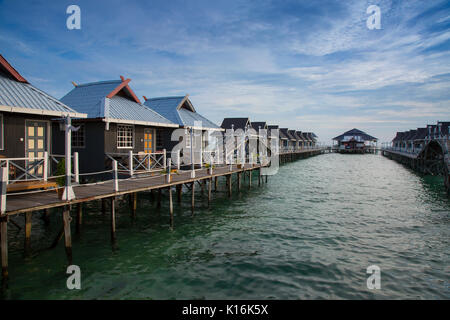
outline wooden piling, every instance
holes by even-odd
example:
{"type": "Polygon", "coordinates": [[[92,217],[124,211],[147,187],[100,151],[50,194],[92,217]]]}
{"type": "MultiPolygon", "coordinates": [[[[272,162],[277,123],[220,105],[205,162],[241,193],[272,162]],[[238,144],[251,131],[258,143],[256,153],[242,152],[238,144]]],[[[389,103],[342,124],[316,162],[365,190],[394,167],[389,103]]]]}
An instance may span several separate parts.
{"type": "Polygon", "coordinates": [[[0,236],[1,238],[1,247],[2,269],[2,276],[3,284],[7,284],[6,283],[8,279],[8,244],[7,225],[7,221],[8,217],[6,216],[2,216],[1,219],[0,225],[1,232],[0,236]]]}
{"type": "Polygon", "coordinates": [[[209,178],[208,187],[208,206],[210,205],[211,199],[212,183],[212,178],[209,178]]]}
{"type": "Polygon", "coordinates": [[[32,212],[26,212],[25,215],[25,244],[24,249],[25,251],[25,255],[28,255],[30,253],[31,245],[31,238],[32,218],[32,212]]]}
{"type": "Polygon", "coordinates": [[[71,265],[72,263],[72,245],[71,238],[70,221],[71,223],[70,211],[69,206],[64,206],[63,213],[64,234],[65,244],[65,248],[68,261],[68,264],[71,265]]]}
{"type": "Polygon", "coordinates": [[[157,208],[160,208],[161,206],[162,191],[160,187],[158,190],[157,204],[157,208]]]}
{"type": "Polygon", "coordinates": [[[195,184],[193,181],[191,184],[191,212],[193,216],[194,214],[195,197],[195,184]]]}
{"type": "Polygon", "coordinates": [[[77,208],[76,226],[76,233],[79,234],[81,233],[82,217],[82,203],[78,203],[77,208]]]}
{"type": "Polygon", "coordinates": [[[101,206],[102,214],[105,215],[106,213],[106,200],[104,197],[101,201],[101,206]]]}
{"type": "Polygon", "coordinates": [[[136,215],[137,203],[137,193],[132,193],[130,194],[131,206],[131,212],[133,219],[136,215]]]}
{"type": "Polygon", "coordinates": [[[232,180],[231,182],[232,175],[230,174],[231,175],[227,175],[227,179],[228,191],[228,197],[231,197],[232,195],[232,180]]]}
{"type": "Polygon", "coordinates": [[[182,195],[182,184],[180,184],[176,186],[177,196],[177,202],[180,203],[181,203],[182,195]]]}
{"type": "Polygon", "coordinates": [[[237,175],[237,189],[239,193],[241,186],[241,172],[238,172],[237,175]]]}
{"type": "Polygon", "coordinates": [[[252,184],[252,170],[247,171],[249,172],[249,190],[251,188],[252,184]]]}
{"type": "Polygon", "coordinates": [[[214,186],[215,186],[214,190],[216,193],[218,186],[218,177],[217,176],[215,177],[214,186]]]}
{"type": "Polygon", "coordinates": [[[115,197],[112,197],[111,200],[110,210],[111,216],[111,241],[114,243],[116,240],[116,230],[115,211],[115,197]]]}
{"type": "Polygon", "coordinates": [[[44,209],[42,213],[42,218],[43,220],[45,225],[48,226],[50,223],[50,218],[49,209],[44,209]]]}
{"type": "Polygon", "coordinates": [[[173,205],[172,192],[172,188],[170,187],[168,187],[169,195],[169,204],[170,222],[170,226],[173,230],[174,219],[173,214],[173,205]]]}

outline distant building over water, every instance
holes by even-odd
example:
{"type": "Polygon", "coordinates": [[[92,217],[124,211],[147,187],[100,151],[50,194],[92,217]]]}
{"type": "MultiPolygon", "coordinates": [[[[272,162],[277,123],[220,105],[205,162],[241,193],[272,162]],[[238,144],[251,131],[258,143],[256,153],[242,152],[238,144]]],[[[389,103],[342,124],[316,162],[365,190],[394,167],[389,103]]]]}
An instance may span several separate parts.
{"type": "Polygon", "coordinates": [[[375,152],[376,142],[377,144],[378,139],[358,129],[354,128],[332,139],[336,142],[334,146],[338,152],[343,153],[371,153],[375,152]]]}

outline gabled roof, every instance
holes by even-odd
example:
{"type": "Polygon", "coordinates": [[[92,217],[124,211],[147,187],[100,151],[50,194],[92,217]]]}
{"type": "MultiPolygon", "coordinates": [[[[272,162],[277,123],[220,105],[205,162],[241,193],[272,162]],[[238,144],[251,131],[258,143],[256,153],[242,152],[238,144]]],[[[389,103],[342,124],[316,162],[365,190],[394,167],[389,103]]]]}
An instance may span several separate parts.
{"type": "Polygon", "coordinates": [[[303,133],[308,137],[308,139],[314,142],[316,141],[317,135],[316,135],[312,132],[305,132],[307,133],[303,133]]]}
{"type": "Polygon", "coordinates": [[[252,122],[251,124],[254,130],[258,131],[260,127],[262,129],[267,129],[267,122],[252,122]]]}
{"type": "Polygon", "coordinates": [[[417,131],[415,138],[415,140],[421,140],[425,139],[425,138],[427,134],[427,128],[418,128],[417,131]]]}
{"type": "Polygon", "coordinates": [[[440,122],[439,120],[438,125],[438,126],[441,125],[441,133],[442,135],[446,135],[450,133],[450,122],[440,122]]]}
{"type": "Polygon", "coordinates": [[[60,117],[69,115],[75,118],[85,118],[86,114],[78,113],[57,99],[31,85],[28,81],[24,78],[0,55],[0,111],[34,114],[39,114],[60,117]]]}
{"type": "Polygon", "coordinates": [[[404,134],[404,132],[397,132],[396,135],[392,141],[395,141],[402,140],[402,138],[404,134]]]}
{"type": "Polygon", "coordinates": [[[300,140],[304,140],[303,135],[302,137],[302,132],[301,131],[297,131],[295,132],[298,139],[300,140]]]}
{"type": "Polygon", "coordinates": [[[224,118],[224,119],[221,125],[221,128],[226,129],[232,129],[230,128],[239,129],[243,129],[243,131],[246,127],[247,126],[251,126],[251,123],[249,118],[248,117],[246,118],[224,118]]]}
{"type": "Polygon", "coordinates": [[[106,122],[112,122],[134,124],[169,127],[178,127],[178,125],[172,122],[160,114],[141,104],[139,100],[129,86],[130,79],[125,80],[122,76],[120,80],[103,81],[78,85],[60,100],[78,111],[88,113],[88,118],[101,119],[106,122]]]}
{"type": "Polygon", "coordinates": [[[183,96],[163,97],[152,98],[148,99],[144,97],[145,100],[144,105],[164,116],[172,122],[184,127],[195,128],[195,122],[201,122],[202,129],[211,129],[215,130],[220,129],[216,124],[197,113],[190,100],[188,95],[183,96]]]}
{"type": "Polygon", "coordinates": [[[279,126],[277,125],[268,125],[267,129],[270,130],[275,129],[279,129],[279,126]]]}
{"type": "Polygon", "coordinates": [[[348,131],[332,139],[334,140],[341,141],[343,140],[345,136],[360,136],[362,140],[367,141],[374,141],[378,140],[378,139],[358,129],[354,128],[354,129],[348,131]]]}
{"type": "Polygon", "coordinates": [[[289,129],[287,128],[280,128],[280,132],[282,132],[288,140],[295,141],[297,140],[289,133],[289,129]]]}
{"type": "Polygon", "coordinates": [[[288,130],[288,132],[292,137],[294,139],[297,141],[299,140],[298,136],[296,135],[296,131],[294,130],[288,130]]]}

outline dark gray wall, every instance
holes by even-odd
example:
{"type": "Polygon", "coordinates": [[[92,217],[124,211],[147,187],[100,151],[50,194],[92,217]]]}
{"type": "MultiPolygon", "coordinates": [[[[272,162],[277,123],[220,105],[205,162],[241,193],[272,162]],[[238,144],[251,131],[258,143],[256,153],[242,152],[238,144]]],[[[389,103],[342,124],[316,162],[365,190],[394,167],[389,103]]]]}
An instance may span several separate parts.
{"type": "Polygon", "coordinates": [[[47,128],[50,133],[47,133],[47,151],[52,154],[52,147],[51,140],[53,135],[52,124],[50,120],[56,118],[48,116],[26,114],[6,112],[2,112],[3,118],[3,150],[0,150],[0,155],[10,158],[25,157],[25,124],[26,120],[48,121],[49,125],[47,128]]]}

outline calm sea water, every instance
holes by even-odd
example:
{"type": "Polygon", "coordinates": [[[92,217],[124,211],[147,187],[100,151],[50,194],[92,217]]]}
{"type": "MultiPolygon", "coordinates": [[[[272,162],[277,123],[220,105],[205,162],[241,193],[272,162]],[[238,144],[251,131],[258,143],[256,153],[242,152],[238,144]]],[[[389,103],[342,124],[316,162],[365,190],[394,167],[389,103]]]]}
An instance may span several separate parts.
{"type": "MultiPolygon", "coordinates": [[[[245,190],[228,200],[223,183],[220,191],[214,194],[211,208],[207,207],[206,196],[198,191],[195,216],[191,218],[189,193],[185,193],[181,207],[175,203],[175,230],[169,231],[167,196],[163,197],[163,206],[158,211],[149,194],[140,194],[136,220],[131,220],[126,200],[120,204],[117,225],[118,246],[113,250],[110,244],[109,217],[99,213],[99,203],[92,203],[85,211],[82,235],[73,237],[74,264],[80,265],[82,276],[82,289],[70,291],[66,287],[66,259],[62,241],[54,250],[46,250],[61,227],[61,212],[53,210],[51,224],[47,228],[35,213],[33,220],[32,241],[33,253],[30,258],[23,258],[23,233],[10,226],[10,285],[3,297],[11,299],[329,299],[377,299],[396,298],[450,299],[450,293],[450,204],[440,177],[422,177],[397,163],[377,155],[349,155],[327,154],[283,165],[276,176],[269,177],[269,184],[258,187],[255,179],[251,191],[246,188],[248,181],[242,182],[245,190]],[[366,268],[373,263],[381,267],[381,290],[369,290],[366,286],[366,268]]],[[[20,216],[12,219],[22,224],[24,218],[20,216]]]]}

